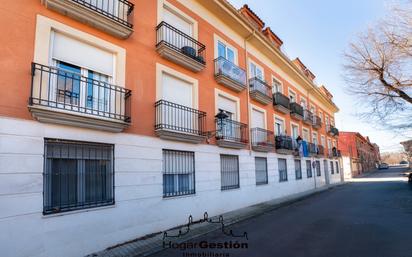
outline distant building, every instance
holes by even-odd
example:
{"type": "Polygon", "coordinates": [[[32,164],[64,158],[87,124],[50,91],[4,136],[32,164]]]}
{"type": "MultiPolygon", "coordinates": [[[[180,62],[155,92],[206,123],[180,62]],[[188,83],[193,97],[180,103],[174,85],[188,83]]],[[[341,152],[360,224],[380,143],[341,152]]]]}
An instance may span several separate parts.
{"type": "Polygon", "coordinates": [[[408,159],[409,164],[409,168],[410,166],[412,169],[412,140],[407,140],[409,141],[400,142],[402,143],[399,143],[403,145],[408,159]]]}
{"type": "Polygon", "coordinates": [[[360,133],[356,132],[340,132],[339,137],[339,142],[338,147],[341,153],[342,157],[343,166],[344,174],[345,178],[349,178],[360,175],[366,172],[376,169],[377,165],[380,161],[380,151],[378,145],[370,142],[369,137],[363,137],[360,133]]]}

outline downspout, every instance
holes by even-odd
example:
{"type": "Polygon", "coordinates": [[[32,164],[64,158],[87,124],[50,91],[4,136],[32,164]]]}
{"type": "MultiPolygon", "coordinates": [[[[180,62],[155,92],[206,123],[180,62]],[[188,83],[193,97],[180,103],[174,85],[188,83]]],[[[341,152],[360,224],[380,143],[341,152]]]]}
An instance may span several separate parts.
{"type": "Polygon", "coordinates": [[[248,133],[249,149],[249,155],[252,155],[252,151],[251,132],[251,117],[250,108],[251,110],[250,96],[249,89],[250,91],[249,85],[249,81],[250,77],[248,63],[248,58],[247,41],[248,41],[253,37],[255,36],[256,31],[254,28],[252,32],[245,38],[244,43],[245,55],[244,57],[246,69],[247,97],[247,112],[248,128],[247,135],[248,133]]]}

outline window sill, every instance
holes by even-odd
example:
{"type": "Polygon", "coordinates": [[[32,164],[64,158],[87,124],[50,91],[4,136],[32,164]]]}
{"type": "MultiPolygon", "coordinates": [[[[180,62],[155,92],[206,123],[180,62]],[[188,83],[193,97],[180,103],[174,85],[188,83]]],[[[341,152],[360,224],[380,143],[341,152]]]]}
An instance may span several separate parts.
{"type": "Polygon", "coordinates": [[[180,195],[176,196],[172,196],[162,197],[164,201],[165,200],[171,200],[184,198],[193,197],[197,196],[195,192],[194,194],[180,195]]]}
{"type": "Polygon", "coordinates": [[[89,212],[98,211],[106,209],[115,208],[116,206],[116,204],[112,204],[114,205],[110,205],[98,207],[92,208],[82,209],[71,211],[64,212],[60,213],[49,214],[45,215],[43,213],[42,218],[51,218],[61,216],[76,214],[80,213],[89,212]]]}

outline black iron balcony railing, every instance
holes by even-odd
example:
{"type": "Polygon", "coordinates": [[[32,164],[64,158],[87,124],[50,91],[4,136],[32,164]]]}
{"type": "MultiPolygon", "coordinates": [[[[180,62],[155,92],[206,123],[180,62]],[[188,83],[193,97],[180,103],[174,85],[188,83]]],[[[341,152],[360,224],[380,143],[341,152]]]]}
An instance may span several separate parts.
{"type": "Polygon", "coordinates": [[[157,33],[157,37],[156,46],[159,46],[160,44],[164,44],[178,52],[180,52],[202,64],[205,64],[205,51],[206,47],[204,45],[183,32],[175,28],[166,22],[162,21],[156,28],[157,33]]]}
{"type": "Polygon", "coordinates": [[[206,136],[206,113],[202,111],[185,106],[174,103],[164,100],[160,100],[155,103],[155,111],[156,117],[155,130],[160,130],[164,129],[179,132],[187,133],[202,136],[206,136]]]}
{"type": "Polygon", "coordinates": [[[331,157],[341,157],[341,151],[339,150],[335,147],[333,147],[330,152],[331,157]]]}
{"type": "Polygon", "coordinates": [[[113,1],[105,0],[69,0],[81,5],[106,17],[121,24],[130,28],[133,28],[132,19],[132,13],[134,9],[134,4],[128,1],[124,0],[111,0],[113,1]]]}
{"type": "Polygon", "coordinates": [[[221,140],[228,140],[237,142],[242,143],[247,143],[248,141],[247,129],[247,125],[233,120],[227,119],[221,119],[217,118],[215,119],[217,131],[216,134],[216,139],[221,140]]]}
{"type": "Polygon", "coordinates": [[[295,102],[291,102],[293,103],[290,103],[290,106],[291,114],[295,114],[301,116],[302,118],[304,114],[304,110],[303,107],[299,104],[295,102]]]}
{"type": "Polygon", "coordinates": [[[318,128],[320,128],[322,126],[320,117],[316,115],[313,115],[312,118],[312,123],[313,127],[318,128]]]}
{"type": "Polygon", "coordinates": [[[260,93],[266,96],[271,98],[272,97],[271,88],[266,82],[256,77],[254,77],[250,79],[249,80],[250,91],[251,93],[255,91],[260,93]]]}
{"type": "Polygon", "coordinates": [[[308,150],[310,154],[318,154],[318,146],[316,144],[312,143],[308,143],[308,150]]]}
{"type": "Polygon", "coordinates": [[[245,87],[246,87],[246,74],[245,70],[244,70],[228,60],[223,57],[219,57],[214,60],[215,66],[215,76],[223,75],[224,76],[245,87]]]}
{"type": "Polygon", "coordinates": [[[279,105],[284,107],[285,108],[290,109],[290,99],[286,96],[279,92],[277,92],[273,94],[273,105],[279,105]]]}
{"type": "Polygon", "coordinates": [[[30,106],[39,106],[96,116],[103,118],[108,118],[126,122],[131,122],[130,111],[130,102],[131,90],[105,82],[89,78],[81,75],[57,68],[34,63],[32,63],[31,72],[32,76],[31,87],[31,94],[29,100],[30,106]]]}
{"type": "Polygon", "coordinates": [[[296,140],[293,139],[292,137],[284,135],[280,135],[275,137],[275,143],[276,149],[292,150],[296,150],[295,149],[297,145],[296,140]],[[295,141],[295,143],[293,142],[295,141]]]}
{"type": "Polygon", "coordinates": [[[313,119],[313,115],[312,112],[306,109],[305,108],[303,114],[304,120],[304,121],[310,124],[311,124],[313,119]]]}
{"type": "Polygon", "coordinates": [[[251,130],[251,134],[252,146],[267,147],[275,147],[275,140],[274,133],[271,131],[266,130],[262,128],[252,128],[251,130]]]}
{"type": "Polygon", "coordinates": [[[330,133],[335,136],[338,136],[339,135],[339,131],[336,127],[332,126],[330,128],[330,133]]]}

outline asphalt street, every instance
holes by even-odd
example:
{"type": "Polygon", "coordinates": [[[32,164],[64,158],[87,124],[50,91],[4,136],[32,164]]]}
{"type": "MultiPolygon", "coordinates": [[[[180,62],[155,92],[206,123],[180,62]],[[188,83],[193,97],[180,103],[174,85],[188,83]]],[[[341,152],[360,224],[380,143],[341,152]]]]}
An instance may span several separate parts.
{"type": "Polygon", "coordinates": [[[367,177],[356,179],[349,183],[326,191],[303,200],[228,227],[225,231],[233,230],[233,235],[240,235],[247,231],[248,239],[229,236],[220,231],[216,231],[193,240],[185,244],[178,245],[152,256],[157,257],[200,256],[204,257],[219,256],[242,257],[288,256],[363,257],[412,257],[412,188],[402,174],[406,171],[406,167],[392,167],[387,170],[380,170],[367,177]]]}

